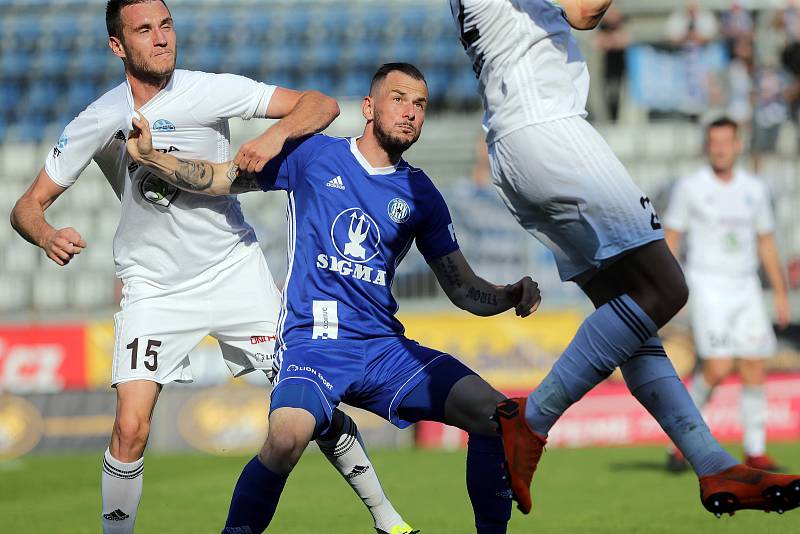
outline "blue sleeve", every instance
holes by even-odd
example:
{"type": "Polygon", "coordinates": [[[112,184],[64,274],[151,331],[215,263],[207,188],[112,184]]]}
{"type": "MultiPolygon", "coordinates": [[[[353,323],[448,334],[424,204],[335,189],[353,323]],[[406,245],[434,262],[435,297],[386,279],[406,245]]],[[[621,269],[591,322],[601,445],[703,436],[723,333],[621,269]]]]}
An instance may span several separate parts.
{"type": "Polygon", "coordinates": [[[419,222],[416,238],[417,248],[428,263],[436,259],[447,255],[459,249],[451,217],[441,193],[433,186],[429,199],[430,205],[425,218],[419,222]]]}
{"type": "Polygon", "coordinates": [[[319,143],[321,135],[312,135],[287,142],[280,153],[270,160],[256,177],[259,186],[263,191],[276,190],[283,190],[290,191],[294,189],[297,180],[301,172],[314,155],[314,149],[319,143]]]}

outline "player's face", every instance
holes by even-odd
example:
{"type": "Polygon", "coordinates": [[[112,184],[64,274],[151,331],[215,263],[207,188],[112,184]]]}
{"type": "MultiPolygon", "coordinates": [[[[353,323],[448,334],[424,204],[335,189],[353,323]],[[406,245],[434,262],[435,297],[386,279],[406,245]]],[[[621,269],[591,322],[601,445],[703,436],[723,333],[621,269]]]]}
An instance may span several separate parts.
{"type": "Polygon", "coordinates": [[[122,28],[122,39],[120,43],[127,68],[132,75],[145,78],[154,78],[158,79],[168,77],[174,72],[176,61],[176,36],[174,30],[172,17],[163,2],[159,1],[145,2],[124,7],[121,12],[122,28]]]}
{"type": "Polygon", "coordinates": [[[376,137],[381,145],[389,152],[403,152],[412,146],[419,138],[424,121],[428,98],[427,84],[423,81],[415,79],[399,71],[394,71],[389,73],[377,89],[376,93],[373,97],[373,127],[376,137]]]}
{"type": "Polygon", "coordinates": [[[708,133],[706,150],[712,169],[717,172],[726,172],[732,169],[742,149],[742,145],[735,129],[730,126],[720,126],[722,127],[711,128],[708,133]]]}

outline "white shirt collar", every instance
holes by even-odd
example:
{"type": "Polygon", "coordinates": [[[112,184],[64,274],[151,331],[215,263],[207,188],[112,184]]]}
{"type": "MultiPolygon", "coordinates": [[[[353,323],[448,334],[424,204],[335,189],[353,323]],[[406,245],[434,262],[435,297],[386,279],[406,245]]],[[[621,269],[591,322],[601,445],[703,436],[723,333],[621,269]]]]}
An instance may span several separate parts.
{"type": "Polygon", "coordinates": [[[397,166],[393,165],[385,167],[373,167],[360,152],[357,146],[356,140],[362,136],[350,138],[350,147],[351,151],[358,162],[367,173],[371,175],[387,175],[396,172],[397,166]]]}
{"type": "MultiPolygon", "coordinates": [[[[174,87],[177,69],[173,73],[165,87],[157,93],[146,103],[140,108],[143,111],[150,107],[155,102],[161,98],[164,94],[172,90],[174,87]]],[[[127,91],[127,96],[132,112],[135,108],[135,104],[130,84],[126,75],[125,83],[127,91]]]]}

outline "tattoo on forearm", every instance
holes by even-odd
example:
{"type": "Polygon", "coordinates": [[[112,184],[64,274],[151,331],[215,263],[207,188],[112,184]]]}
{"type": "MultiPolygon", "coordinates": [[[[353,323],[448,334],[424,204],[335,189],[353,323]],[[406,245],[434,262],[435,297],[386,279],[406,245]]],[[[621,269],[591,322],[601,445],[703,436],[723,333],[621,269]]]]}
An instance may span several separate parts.
{"type": "Polygon", "coordinates": [[[452,258],[446,257],[436,260],[436,267],[444,277],[447,284],[451,287],[457,288],[461,287],[462,282],[458,267],[455,263],[452,258]]]}
{"type": "Polygon", "coordinates": [[[492,306],[498,306],[497,296],[495,293],[491,293],[479,290],[473,287],[470,287],[467,292],[467,298],[471,299],[482,304],[486,304],[492,306]]]}
{"type": "Polygon", "coordinates": [[[176,158],[181,162],[177,169],[173,172],[177,186],[191,190],[200,191],[208,189],[213,184],[213,170],[210,164],[202,161],[187,160],[176,158]]]}
{"type": "Polygon", "coordinates": [[[235,194],[261,189],[260,188],[255,174],[240,170],[240,168],[235,163],[231,163],[226,174],[226,178],[231,182],[230,193],[235,194]]]}
{"type": "Polygon", "coordinates": [[[231,184],[236,181],[239,175],[239,168],[237,164],[233,162],[231,162],[226,173],[226,177],[231,184]]]}

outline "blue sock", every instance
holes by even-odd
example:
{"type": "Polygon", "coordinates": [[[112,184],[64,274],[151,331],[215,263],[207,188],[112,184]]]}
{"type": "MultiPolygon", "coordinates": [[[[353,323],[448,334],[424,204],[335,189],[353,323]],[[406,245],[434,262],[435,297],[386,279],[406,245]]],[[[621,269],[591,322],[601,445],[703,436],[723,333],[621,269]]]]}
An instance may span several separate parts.
{"type": "Polygon", "coordinates": [[[625,363],[621,367],[622,374],[630,391],[657,421],[665,432],[684,455],[698,476],[718,473],[738,463],[729,453],[724,450],[710,432],[700,413],[682,382],[681,382],[658,337],[652,337],[625,363]]]}
{"type": "Polygon", "coordinates": [[[506,534],[507,524],[511,517],[512,504],[510,488],[504,468],[505,456],[502,441],[500,437],[470,434],[468,443],[466,479],[468,493],[474,510],[476,530],[477,534],[506,534]]]}
{"type": "Polygon", "coordinates": [[[585,319],[572,341],[539,386],[528,397],[526,408],[526,420],[534,431],[546,437],[551,427],[569,406],[578,401],[587,392],[607,377],[657,331],[657,326],[629,295],[622,295],[601,306],[585,319]]]}
{"type": "Polygon", "coordinates": [[[285,485],[286,477],[274,473],[261,463],[258,457],[254,457],[244,468],[238,480],[234,490],[225,527],[221,534],[257,534],[262,532],[266,529],[274,515],[281,494],[285,485]]]}

